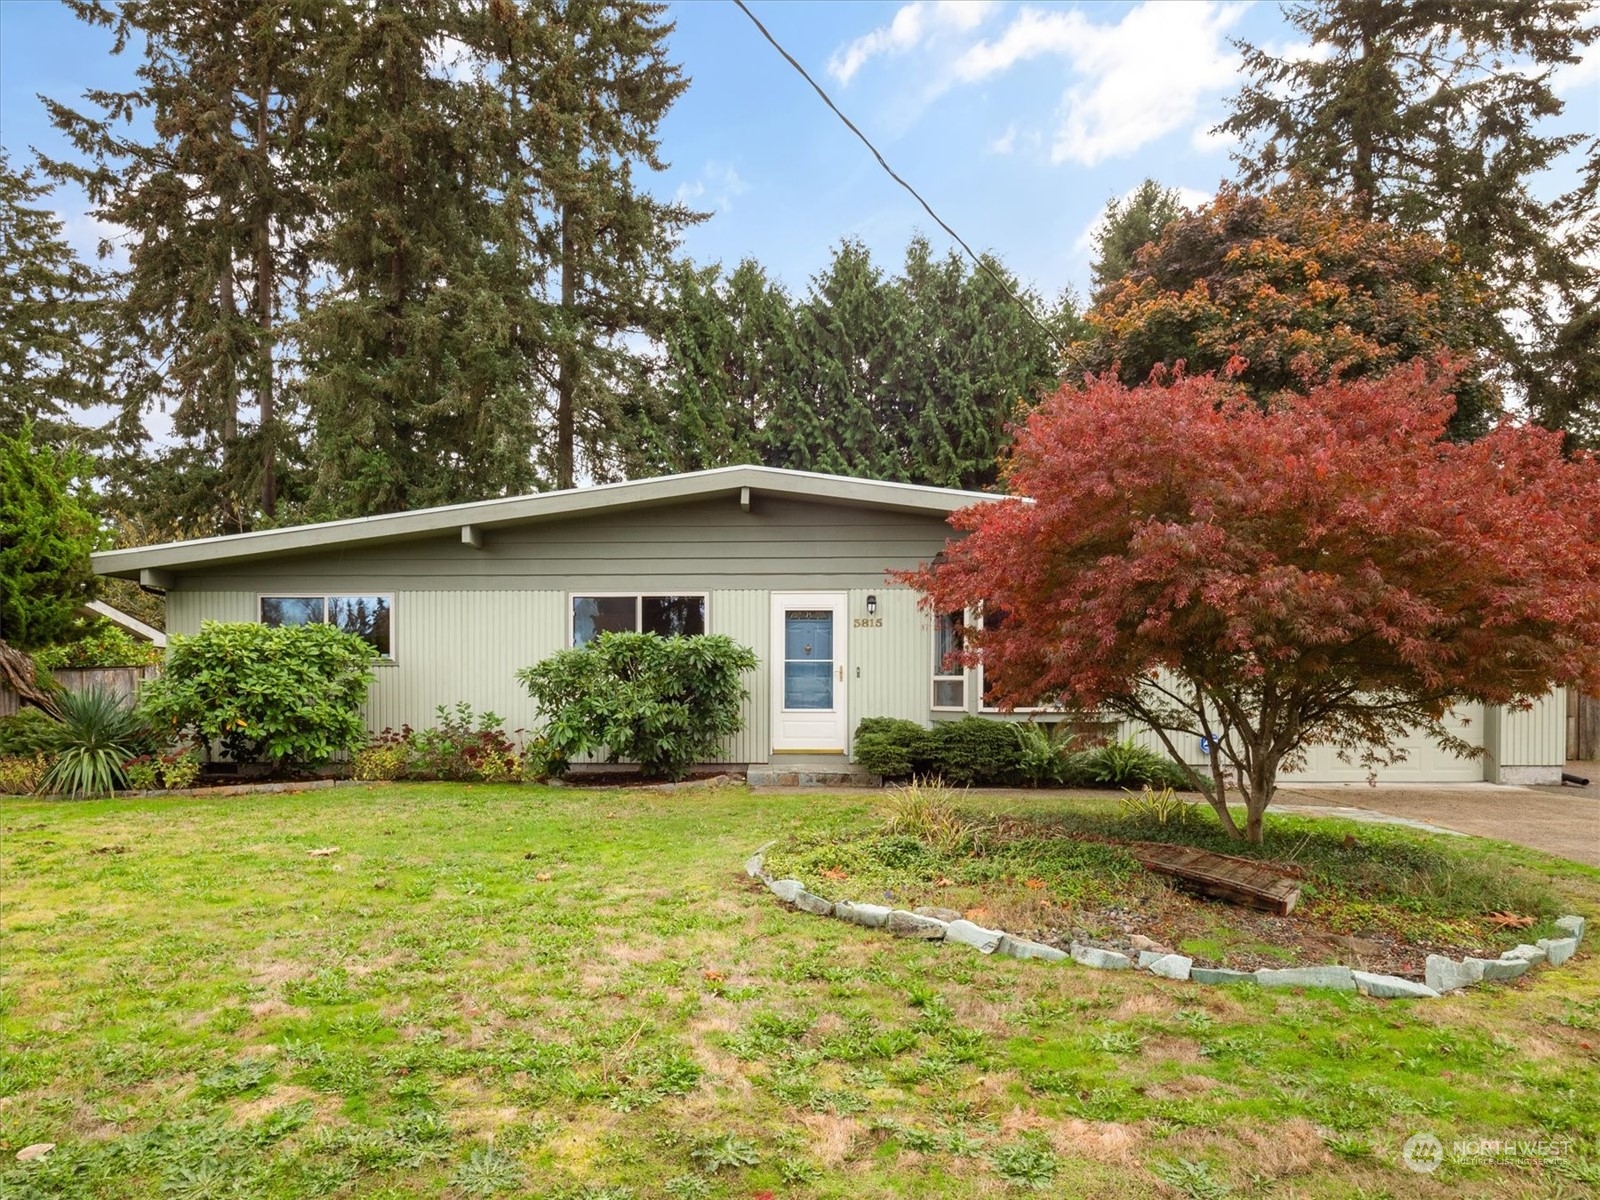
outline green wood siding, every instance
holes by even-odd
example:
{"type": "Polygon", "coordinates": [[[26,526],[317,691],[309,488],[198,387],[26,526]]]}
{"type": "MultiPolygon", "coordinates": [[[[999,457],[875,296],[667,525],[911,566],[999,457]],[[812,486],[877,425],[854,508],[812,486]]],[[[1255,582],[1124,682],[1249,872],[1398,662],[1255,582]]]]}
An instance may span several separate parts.
{"type": "Polygon", "coordinates": [[[854,506],[758,497],[747,514],[735,500],[710,500],[484,531],[481,550],[461,544],[458,533],[381,546],[296,554],[183,572],[174,590],[396,591],[401,590],[630,590],[640,587],[686,590],[840,590],[882,586],[885,568],[914,566],[936,554],[952,531],[938,515],[888,512],[854,506]]]}

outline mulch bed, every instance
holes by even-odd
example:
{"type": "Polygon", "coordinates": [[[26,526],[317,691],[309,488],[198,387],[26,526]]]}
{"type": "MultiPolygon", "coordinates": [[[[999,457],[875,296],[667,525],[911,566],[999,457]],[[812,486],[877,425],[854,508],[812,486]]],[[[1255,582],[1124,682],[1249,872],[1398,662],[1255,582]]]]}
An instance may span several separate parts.
{"type": "MultiPolygon", "coordinates": [[[[1368,930],[1357,936],[1338,933],[1316,922],[1314,909],[1284,917],[1234,904],[1191,896],[1174,888],[1165,899],[1147,907],[1110,906],[1061,908],[1059,922],[1043,920],[1030,927],[1007,928],[1010,932],[1063,949],[1075,942],[1116,950],[1136,959],[1140,949],[1150,949],[1133,939],[1141,937],[1157,943],[1160,948],[1192,957],[1196,966],[1248,970],[1306,965],[1344,964],[1358,970],[1422,979],[1427,955],[1440,954],[1458,959],[1470,955],[1496,958],[1500,951],[1483,945],[1439,940],[1413,940],[1385,930],[1368,930]],[[1225,945],[1221,956],[1209,956],[1181,946],[1186,940],[1217,941],[1219,926],[1226,926],[1230,942],[1253,943],[1281,951],[1276,955],[1247,945],[1225,945]]],[[[969,918],[983,925],[987,914],[982,907],[966,911],[969,918]]]]}

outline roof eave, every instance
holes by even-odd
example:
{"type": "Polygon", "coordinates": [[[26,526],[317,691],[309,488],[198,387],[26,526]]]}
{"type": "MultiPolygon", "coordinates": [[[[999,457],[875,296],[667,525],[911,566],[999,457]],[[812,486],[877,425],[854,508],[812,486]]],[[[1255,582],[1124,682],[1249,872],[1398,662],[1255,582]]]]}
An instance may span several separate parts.
{"type": "Polygon", "coordinates": [[[946,515],[976,503],[1005,498],[995,495],[890,482],[853,479],[766,467],[738,466],[665,477],[427,509],[96,553],[91,560],[99,575],[140,580],[142,572],[167,571],[442,533],[465,526],[491,530],[515,524],[724,495],[737,496],[747,486],[753,493],[869,506],[892,511],[946,515]]]}

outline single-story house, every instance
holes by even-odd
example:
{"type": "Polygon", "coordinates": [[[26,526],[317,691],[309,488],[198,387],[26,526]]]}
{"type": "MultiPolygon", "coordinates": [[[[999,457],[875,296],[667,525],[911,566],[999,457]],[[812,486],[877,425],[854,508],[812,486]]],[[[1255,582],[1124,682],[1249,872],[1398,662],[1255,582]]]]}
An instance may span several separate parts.
{"type": "MultiPolygon", "coordinates": [[[[368,638],[383,656],[366,717],[371,728],[431,725],[436,705],[465,701],[506,718],[507,729],[534,728],[537,713],[512,673],[606,629],[725,634],[756,650],[763,663],[750,679],[743,732],[723,743],[722,762],[765,765],[792,756],[849,756],[852,732],[863,717],[892,715],[925,723],[985,712],[982,670],[937,671],[952,630],[920,609],[914,591],[887,583],[886,569],[912,567],[935,556],[951,534],[946,519],[955,510],[995,499],[987,494],[752,466],[736,466],[663,477],[95,554],[96,571],[165,591],[169,633],[194,633],[203,621],[335,622],[368,638]]],[[[1484,739],[1486,758],[1463,761],[1423,744],[1389,778],[1436,782],[1559,776],[1564,746],[1564,696],[1553,696],[1529,713],[1472,710],[1462,715],[1468,737],[1484,739]]],[[[1316,781],[1362,780],[1366,773],[1328,753],[1314,753],[1302,778],[1316,781]]],[[[1122,730],[1153,744],[1149,731],[1122,730]]]]}

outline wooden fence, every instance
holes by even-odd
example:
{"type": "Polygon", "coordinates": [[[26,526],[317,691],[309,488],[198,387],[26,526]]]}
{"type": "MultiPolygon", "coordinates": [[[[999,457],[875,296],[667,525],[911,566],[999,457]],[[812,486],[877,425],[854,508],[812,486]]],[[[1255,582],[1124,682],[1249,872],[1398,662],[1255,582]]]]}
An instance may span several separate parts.
{"type": "Polygon", "coordinates": [[[1600,761],[1600,696],[1584,696],[1569,687],[1567,711],[1567,745],[1566,756],[1569,761],[1600,761]]]}
{"type": "MultiPolygon", "coordinates": [[[[121,696],[131,696],[137,691],[142,681],[160,674],[160,666],[141,667],[63,668],[50,672],[51,678],[67,691],[75,693],[100,688],[121,696]]],[[[12,715],[19,707],[19,697],[8,688],[0,686],[0,716],[12,715]]]]}

